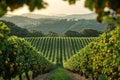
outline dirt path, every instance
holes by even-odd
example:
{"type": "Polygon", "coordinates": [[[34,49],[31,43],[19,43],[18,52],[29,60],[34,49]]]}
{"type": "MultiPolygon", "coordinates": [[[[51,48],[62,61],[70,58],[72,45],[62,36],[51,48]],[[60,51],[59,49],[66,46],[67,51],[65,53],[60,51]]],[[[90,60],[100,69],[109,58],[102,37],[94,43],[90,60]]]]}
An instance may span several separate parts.
{"type": "Polygon", "coordinates": [[[73,80],[89,80],[84,78],[86,77],[83,76],[80,76],[79,74],[71,72],[72,71],[65,70],[71,77],[73,80]]]}
{"type": "MultiPolygon", "coordinates": [[[[89,79],[85,79],[85,77],[79,75],[79,74],[71,72],[67,70],[65,70],[71,77],[73,80],[87,80],[89,79]]],[[[33,80],[48,80],[49,76],[54,73],[53,72],[52,70],[51,72],[44,74],[40,75],[36,78],[33,80]]]]}
{"type": "Polygon", "coordinates": [[[33,80],[48,80],[49,76],[54,72],[52,70],[51,72],[40,75],[36,78],[33,80]]]}

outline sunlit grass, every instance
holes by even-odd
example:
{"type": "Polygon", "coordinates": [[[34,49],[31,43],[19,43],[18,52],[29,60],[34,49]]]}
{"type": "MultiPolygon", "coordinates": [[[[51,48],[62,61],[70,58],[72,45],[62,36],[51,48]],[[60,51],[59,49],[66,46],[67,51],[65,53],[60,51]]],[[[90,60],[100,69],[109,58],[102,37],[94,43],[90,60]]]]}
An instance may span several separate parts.
{"type": "Polygon", "coordinates": [[[50,76],[48,80],[72,80],[72,78],[65,72],[63,68],[57,68],[50,76]]]}

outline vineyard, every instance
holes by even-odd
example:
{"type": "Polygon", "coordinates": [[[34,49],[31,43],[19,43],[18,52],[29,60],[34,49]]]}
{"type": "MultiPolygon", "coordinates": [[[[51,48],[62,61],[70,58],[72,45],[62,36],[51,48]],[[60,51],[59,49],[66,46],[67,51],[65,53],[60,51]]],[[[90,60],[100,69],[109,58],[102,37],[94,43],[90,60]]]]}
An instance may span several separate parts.
{"type": "Polygon", "coordinates": [[[44,58],[41,54],[41,53],[35,50],[34,47],[31,46],[30,43],[23,38],[21,38],[14,36],[8,36],[8,35],[10,32],[10,30],[4,23],[0,22],[0,80],[12,80],[10,79],[15,78],[19,76],[19,79],[22,80],[23,78],[23,74],[25,73],[27,80],[30,80],[30,77],[28,73],[31,71],[32,73],[32,79],[34,79],[38,74],[42,74],[47,72],[53,69],[54,67],[54,65],[44,58]]]}
{"type": "Polygon", "coordinates": [[[72,70],[70,71],[76,72],[82,75],[86,76],[86,78],[91,78],[93,80],[120,80],[120,26],[118,23],[116,26],[116,29],[109,32],[110,33],[105,33],[100,36],[96,41],[92,42],[82,49],[76,54],[64,63],[64,67],[67,69],[72,70]]]}
{"type": "Polygon", "coordinates": [[[78,52],[78,50],[79,50],[87,45],[87,44],[96,39],[95,37],[86,37],[82,38],[76,37],[27,37],[26,40],[29,40],[27,41],[31,42],[32,46],[34,46],[38,51],[42,52],[44,57],[45,57],[52,62],[53,62],[57,64],[62,65],[63,62],[66,61],[72,56],[78,52]]]}
{"type": "MultiPolygon", "coordinates": [[[[23,79],[23,75],[24,73],[27,79],[28,80],[30,80],[30,77],[33,79],[39,75],[39,74],[43,74],[48,72],[56,68],[57,67],[53,65],[56,64],[58,69],[55,70],[56,74],[54,72],[51,77],[57,77],[56,78],[60,75],[56,75],[61,72],[62,72],[62,76],[66,74],[63,69],[59,69],[58,67],[63,67],[68,70],[78,73],[82,76],[84,76],[88,79],[93,80],[120,80],[120,57],[119,59],[120,53],[120,25],[116,23],[116,29],[113,30],[107,33],[104,33],[98,37],[97,38],[93,37],[31,37],[21,38],[14,36],[9,36],[10,30],[4,23],[0,22],[0,80],[10,80],[19,77],[19,80],[25,79],[23,79]],[[29,74],[30,70],[32,72],[31,76],[29,74]]],[[[63,77],[65,78],[67,75],[63,77]]],[[[57,80],[59,79],[54,79],[57,80]]]]}

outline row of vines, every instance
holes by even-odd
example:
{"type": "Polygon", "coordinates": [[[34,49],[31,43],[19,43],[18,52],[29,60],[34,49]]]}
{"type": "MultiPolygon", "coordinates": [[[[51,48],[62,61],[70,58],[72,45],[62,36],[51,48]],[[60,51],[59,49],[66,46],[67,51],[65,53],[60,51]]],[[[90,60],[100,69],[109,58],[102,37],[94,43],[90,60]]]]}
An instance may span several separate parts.
{"type": "Polygon", "coordinates": [[[10,79],[17,77],[15,76],[19,76],[19,79],[22,80],[22,74],[25,73],[26,75],[27,80],[30,80],[30,78],[28,74],[29,71],[32,71],[32,77],[34,78],[38,75],[36,74],[41,74],[47,72],[53,68],[53,64],[48,61],[43,57],[42,57],[41,53],[40,53],[36,50],[35,49],[35,48],[31,46],[29,42],[22,38],[17,38],[19,37],[13,36],[9,37],[8,35],[10,32],[10,30],[4,23],[0,22],[0,78],[3,78],[5,80],[12,80],[10,79]]]}
{"type": "Polygon", "coordinates": [[[66,61],[78,51],[82,48],[86,46],[87,44],[96,39],[95,37],[91,37],[87,38],[83,37],[84,38],[74,37],[29,37],[25,39],[27,40],[39,51],[43,53],[43,57],[44,56],[49,60],[52,62],[54,62],[54,63],[62,65],[64,61],[66,61]]]}
{"type": "Polygon", "coordinates": [[[120,29],[120,25],[115,25],[117,26],[115,30],[111,31],[112,32],[102,34],[96,41],[91,43],[81,50],[75,55],[68,60],[68,61],[64,63],[64,67],[70,70],[78,73],[82,75],[84,75],[88,78],[91,78],[93,80],[120,80],[120,31],[119,33],[120,29]]]}

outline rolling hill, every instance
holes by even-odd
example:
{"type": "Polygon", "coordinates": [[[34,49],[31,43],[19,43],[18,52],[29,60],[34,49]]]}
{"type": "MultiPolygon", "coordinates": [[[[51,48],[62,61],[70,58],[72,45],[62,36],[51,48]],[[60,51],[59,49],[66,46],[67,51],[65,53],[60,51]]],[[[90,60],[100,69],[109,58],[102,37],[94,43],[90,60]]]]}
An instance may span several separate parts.
{"type": "Polygon", "coordinates": [[[30,31],[24,28],[22,28],[18,26],[13,23],[8,21],[0,20],[0,22],[4,22],[10,29],[10,33],[9,36],[13,36],[26,37],[43,37],[44,35],[41,31],[37,31],[33,30],[35,31],[30,31]]]}
{"type": "Polygon", "coordinates": [[[66,15],[65,17],[65,15],[61,17],[59,16],[48,16],[40,15],[42,16],[38,15],[28,14],[26,17],[24,13],[24,15],[18,16],[10,16],[12,17],[5,16],[1,18],[0,19],[0,20],[4,20],[12,22],[21,27],[24,28],[32,30],[43,31],[41,32],[46,33],[50,31],[51,31],[59,33],[63,33],[69,30],[79,31],[84,28],[90,28],[98,30],[103,30],[103,29],[106,24],[107,23],[103,23],[99,24],[94,18],[94,14],[87,14],[82,16],[82,15],[75,14],[73,15],[66,15]],[[36,18],[37,17],[39,18],[36,18]]]}

